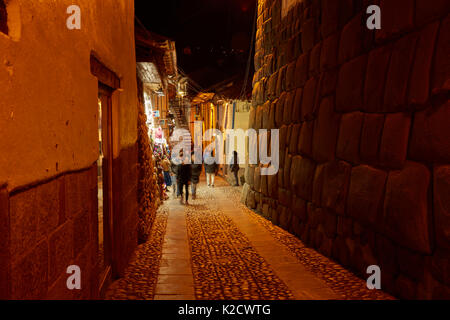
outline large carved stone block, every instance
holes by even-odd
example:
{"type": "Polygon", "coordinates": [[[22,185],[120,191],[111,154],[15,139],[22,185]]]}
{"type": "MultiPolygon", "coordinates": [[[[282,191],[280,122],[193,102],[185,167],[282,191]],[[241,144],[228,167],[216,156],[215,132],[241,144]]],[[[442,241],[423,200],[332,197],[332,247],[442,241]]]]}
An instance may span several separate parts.
{"type": "Polygon", "coordinates": [[[440,281],[448,286],[450,286],[450,266],[449,251],[437,250],[433,256],[431,260],[431,271],[434,276],[440,281]]]}
{"type": "Polygon", "coordinates": [[[345,114],[341,117],[341,121],[337,146],[336,153],[337,157],[348,161],[352,163],[359,163],[359,153],[360,137],[361,129],[363,122],[363,114],[359,112],[354,112],[345,114]]]}
{"type": "Polygon", "coordinates": [[[293,118],[293,108],[296,90],[292,90],[288,92],[287,93],[287,94],[283,112],[283,124],[289,125],[289,124],[293,123],[294,119],[293,118]]]}
{"type": "Polygon", "coordinates": [[[388,112],[398,112],[405,111],[407,102],[406,98],[410,71],[414,57],[415,47],[417,42],[418,36],[417,34],[413,34],[402,38],[395,43],[390,61],[390,65],[388,71],[388,75],[385,90],[383,111],[388,112]]]}
{"type": "Polygon", "coordinates": [[[253,188],[256,192],[260,192],[261,184],[261,177],[260,173],[261,169],[259,166],[257,166],[254,171],[254,183],[253,188]]]}
{"type": "Polygon", "coordinates": [[[283,119],[284,109],[285,105],[286,97],[287,96],[285,92],[283,92],[277,101],[276,108],[275,117],[276,127],[280,128],[283,124],[283,119]]]}
{"type": "Polygon", "coordinates": [[[267,101],[262,107],[262,126],[261,128],[269,129],[269,122],[271,101],[267,101]]]}
{"type": "Polygon", "coordinates": [[[295,78],[296,72],[295,74],[296,68],[296,61],[294,61],[290,63],[289,64],[286,71],[286,89],[289,91],[295,88],[296,87],[295,78]]]}
{"type": "Polygon", "coordinates": [[[321,43],[317,43],[313,48],[311,52],[310,57],[309,73],[311,77],[314,77],[318,76],[320,69],[320,61],[322,45],[321,43]]]}
{"type": "Polygon", "coordinates": [[[307,81],[303,90],[303,95],[301,111],[301,120],[304,121],[308,120],[312,120],[312,116],[314,109],[314,105],[317,92],[317,80],[316,78],[312,78],[307,81]]]}
{"type": "Polygon", "coordinates": [[[395,114],[388,114],[386,117],[381,141],[380,154],[380,163],[386,167],[395,168],[401,168],[405,164],[410,130],[411,117],[409,114],[399,113],[395,114]]]}
{"type": "Polygon", "coordinates": [[[302,43],[303,52],[307,52],[312,49],[315,43],[316,35],[315,19],[309,19],[303,23],[302,30],[303,28],[302,43]]]}
{"type": "Polygon", "coordinates": [[[287,189],[288,189],[291,187],[292,179],[291,181],[291,176],[292,158],[293,158],[290,154],[286,154],[285,159],[284,172],[283,183],[283,187],[287,189]]]}
{"type": "Polygon", "coordinates": [[[315,121],[312,147],[312,151],[314,159],[319,162],[326,162],[334,159],[335,155],[336,143],[339,125],[340,115],[334,111],[334,107],[333,98],[327,97],[322,100],[319,110],[318,116],[315,121]]]}
{"type": "Polygon", "coordinates": [[[339,2],[334,0],[324,0],[320,3],[322,3],[322,18],[321,29],[322,37],[325,38],[329,35],[337,31],[339,24],[339,2]]]}
{"type": "Polygon", "coordinates": [[[268,125],[267,129],[275,129],[276,127],[276,123],[275,119],[276,115],[276,105],[278,101],[279,100],[274,100],[270,105],[268,119],[268,125]]]}
{"type": "Polygon", "coordinates": [[[408,101],[410,105],[423,105],[428,101],[430,89],[430,76],[431,72],[433,55],[434,51],[436,38],[439,26],[439,22],[437,21],[434,23],[429,25],[420,33],[420,37],[417,46],[416,53],[411,75],[409,89],[409,96],[408,101]]]}
{"type": "Polygon", "coordinates": [[[285,207],[291,207],[292,196],[291,192],[287,189],[281,189],[281,187],[278,191],[278,197],[279,203],[285,207]]]}
{"type": "Polygon", "coordinates": [[[339,35],[337,34],[334,35],[329,37],[324,40],[323,42],[320,59],[320,71],[323,71],[331,69],[336,67],[337,65],[337,51],[338,49],[339,35]]]}
{"type": "Polygon", "coordinates": [[[247,206],[251,209],[255,209],[256,207],[255,192],[252,190],[250,190],[248,194],[247,201],[247,206]]]}
{"type": "Polygon", "coordinates": [[[387,45],[371,51],[368,56],[368,61],[367,70],[365,78],[363,111],[371,112],[381,112],[383,108],[386,73],[387,73],[392,49],[392,45],[387,45]]]}
{"type": "Polygon", "coordinates": [[[444,166],[439,166],[434,169],[434,178],[433,180],[434,184],[433,188],[434,196],[434,214],[437,246],[448,249],[450,249],[450,168],[449,164],[444,166]]]}
{"type": "Polygon", "coordinates": [[[298,143],[298,147],[297,149],[300,154],[304,156],[308,156],[311,157],[312,155],[312,141],[313,135],[314,121],[306,121],[308,122],[303,122],[300,132],[298,143]]]}
{"type": "Polygon", "coordinates": [[[299,124],[294,124],[293,127],[290,138],[289,147],[289,152],[294,155],[296,155],[298,151],[297,149],[298,145],[298,141],[300,133],[301,127],[301,125],[299,124]]]}
{"type": "Polygon", "coordinates": [[[380,5],[381,12],[383,13],[383,25],[382,29],[376,31],[376,39],[379,41],[384,41],[392,38],[399,34],[412,29],[414,22],[414,1],[404,0],[393,1],[387,0],[381,0],[380,5]]]}
{"type": "Polygon", "coordinates": [[[301,122],[301,105],[303,94],[303,90],[302,88],[298,88],[295,92],[294,102],[293,105],[292,110],[293,108],[293,112],[291,116],[293,120],[294,123],[298,123],[301,122]]]}
{"type": "Polygon", "coordinates": [[[257,107],[256,110],[255,124],[254,126],[255,130],[259,130],[259,129],[263,128],[263,105],[261,105],[257,107]]]}
{"type": "Polygon", "coordinates": [[[315,206],[322,206],[322,194],[324,175],[324,170],[325,164],[317,164],[316,168],[313,181],[312,202],[315,206]]]}
{"type": "Polygon", "coordinates": [[[290,175],[292,191],[298,196],[306,200],[311,201],[312,197],[313,182],[316,164],[310,159],[299,156],[295,156],[292,160],[291,171],[290,175]]]}
{"type": "Polygon", "coordinates": [[[338,77],[338,71],[336,70],[330,70],[328,71],[322,72],[320,76],[320,93],[319,97],[323,98],[322,97],[334,94],[336,90],[337,83],[338,77]]]}
{"type": "Polygon", "coordinates": [[[450,162],[450,128],[448,119],[450,119],[450,100],[436,108],[430,108],[415,114],[409,152],[410,158],[416,160],[421,160],[429,162],[442,162],[446,163],[450,162]]]}
{"type": "Polygon", "coordinates": [[[296,87],[303,87],[308,79],[309,59],[309,53],[305,53],[298,57],[298,58],[296,62],[296,66],[295,75],[296,82],[295,83],[296,87]]]}
{"type": "Polygon", "coordinates": [[[274,199],[277,199],[278,197],[278,176],[279,172],[276,174],[267,176],[268,192],[268,196],[274,199]]]}
{"type": "Polygon", "coordinates": [[[377,162],[379,149],[384,123],[385,116],[382,114],[365,114],[363,126],[361,135],[360,150],[360,159],[367,162],[372,163],[377,162]]]}
{"type": "Polygon", "coordinates": [[[362,41],[363,27],[364,29],[362,15],[358,14],[349,22],[345,26],[342,31],[340,40],[338,60],[340,64],[341,64],[354,58],[359,55],[362,51],[363,46],[362,41]]]}
{"type": "Polygon", "coordinates": [[[400,244],[408,248],[427,254],[431,253],[429,214],[428,194],[430,181],[430,173],[424,165],[416,163],[408,162],[403,170],[390,172],[387,183],[384,207],[385,227],[390,237],[400,244]]]}
{"type": "Polygon", "coordinates": [[[341,66],[339,73],[336,92],[336,110],[342,112],[347,112],[361,110],[363,101],[363,85],[365,76],[367,60],[367,56],[363,55],[348,62],[341,66]]]}
{"type": "Polygon", "coordinates": [[[384,190],[387,176],[386,172],[365,165],[361,165],[353,168],[351,172],[351,179],[347,207],[347,211],[349,215],[362,222],[374,226],[381,218],[384,190]]]}
{"type": "Polygon", "coordinates": [[[346,200],[348,192],[350,180],[351,165],[343,161],[334,161],[325,165],[323,171],[323,178],[322,201],[321,200],[322,206],[332,209],[339,214],[344,214],[345,210],[346,200]]]}
{"type": "Polygon", "coordinates": [[[433,5],[430,5],[430,2],[426,0],[416,0],[415,19],[416,25],[422,25],[426,23],[440,18],[444,16],[450,12],[450,3],[446,0],[437,0],[433,1],[433,5]]]}
{"type": "Polygon", "coordinates": [[[448,56],[450,49],[450,36],[448,31],[450,27],[450,16],[447,16],[443,21],[440,27],[439,37],[437,42],[434,63],[433,72],[434,76],[432,84],[432,93],[435,94],[443,92],[450,90],[450,64],[448,56]]]}
{"type": "Polygon", "coordinates": [[[250,185],[247,183],[245,183],[243,187],[243,188],[240,201],[241,201],[241,203],[245,204],[250,190],[250,185]]]}
{"type": "Polygon", "coordinates": [[[286,91],[286,74],[287,66],[285,66],[281,68],[278,73],[278,77],[276,89],[276,96],[279,97],[282,93],[282,92],[286,91]]]}

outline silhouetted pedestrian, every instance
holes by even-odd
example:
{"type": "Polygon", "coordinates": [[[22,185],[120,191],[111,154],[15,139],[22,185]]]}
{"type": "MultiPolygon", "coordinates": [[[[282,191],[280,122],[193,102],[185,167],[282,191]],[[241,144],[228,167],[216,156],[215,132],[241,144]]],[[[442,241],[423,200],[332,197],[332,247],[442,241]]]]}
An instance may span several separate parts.
{"type": "Polygon", "coordinates": [[[171,161],[171,174],[173,189],[173,193],[174,197],[176,197],[178,196],[177,191],[177,178],[178,170],[179,166],[175,164],[171,161]]]}
{"type": "Polygon", "coordinates": [[[171,165],[171,163],[167,157],[164,157],[161,164],[163,170],[164,180],[164,181],[166,185],[166,190],[172,185],[172,181],[170,173],[171,165]]]}
{"type": "Polygon", "coordinates": [[[194,200],[196,199],[196,195],[197,185],[199,182],[199,178],[201,174],[202,170],[202,165],[200,164],[195,164],[194,161],[194,154],[192,157],[192,162],[191,169],[192,167],[191,183],[191,187],[192,199],[194,200]]]}
{"type": "Polygon", "coordinates": [[[235,179],[235,186],[239,186],[239,182],[238,173],[240,169],[238,159],[238,154],[235,150],[233,153],[232,165],[231,163],[230,168],[234,175],[235,179]]]}
{"type": "Polygon", "coordinates": [[[213,187],[214,187],[215,175],[217,171],[218,168],[212,153],[211,151],[210,158],[213,158],[209,160],[211,161],[215,161],[213,163],[209,164],[205,162],[204,166],[205,168],[206,175],[207,181],[207,185],[213,187]]]}
{"type": "Polygon", "coordinates": [[[189,157],[188,157],[184,159],[183,163],[179,165],[179,168],[177,177],[178,187],[178,191],[181,196],[180,203],[183,203],[183,186],[185,189],[185,196],[186,202],[184,203],[188,204],[189,194],[189,186],[191,179],[192,171],[190,162],[189,157]]]}

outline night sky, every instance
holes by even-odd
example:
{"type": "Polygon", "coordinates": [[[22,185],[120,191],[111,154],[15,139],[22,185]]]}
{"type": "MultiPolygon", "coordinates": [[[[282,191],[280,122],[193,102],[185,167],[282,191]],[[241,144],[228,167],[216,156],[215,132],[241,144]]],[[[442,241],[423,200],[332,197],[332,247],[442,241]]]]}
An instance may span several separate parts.
{"type": "MultiPolygon", "coordinates": [[[[162,1],[146,0],[135,0],[136,17],[145,25],[148,30],[170,38],[176,41],[178,64],[181,69],[185,72],[204,89],[236,75],[244,76],[248,58],[253,27],[256,5],[256,0],[166,0],[162,1]]],[[[253,74],[253,59],[250,70],[250,81],[253,74]]]]}

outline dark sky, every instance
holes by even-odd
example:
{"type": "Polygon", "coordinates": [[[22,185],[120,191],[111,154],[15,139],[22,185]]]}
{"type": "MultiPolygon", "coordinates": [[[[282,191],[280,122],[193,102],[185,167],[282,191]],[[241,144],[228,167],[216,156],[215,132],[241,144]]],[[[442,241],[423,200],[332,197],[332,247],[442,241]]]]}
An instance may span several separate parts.
{"type": "MultiPolygon", "coordinates": [[[[248,59],[256,6],[256,0],[135,0],[136,15],[148,30],[168,37],[176,41],[178,64],[191,78],[205,88],[222,81],[237,74],[244,74],[248,59]]],[[[253,61],[251,62],[250,81],[253,73],[253,61]]]]}

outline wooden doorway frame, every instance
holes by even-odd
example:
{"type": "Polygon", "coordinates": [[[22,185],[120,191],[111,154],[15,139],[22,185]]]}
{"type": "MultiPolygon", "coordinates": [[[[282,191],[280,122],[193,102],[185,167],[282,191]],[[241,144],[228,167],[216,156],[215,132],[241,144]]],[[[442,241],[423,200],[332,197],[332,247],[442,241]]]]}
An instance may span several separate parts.
{"type": "Polygon", "coordinates": [[[114,228],[113,224],[115,209],[114,203],[118,200],[114,199],[115,189],[113,178],[113,174],[115,171],[113,158],[114,158],[113,106],[112,97],[114,91],[120,88],[120,80],[115,73],[110,70],[104,65],[91,53],[90,62],[91,73],[98,79],[98,97],[101,98],[102,109],[102,133],[104,141],[102,142],[105,149],[102,168],[103,180],[103,233],[104,263],[105,269],[99,270],[99,297],[103,297],[107,288],[112,280],[113,271],[112,269],[114,256],[113,251],[115,246],[114,241],[114,228]]]}

